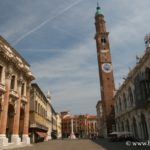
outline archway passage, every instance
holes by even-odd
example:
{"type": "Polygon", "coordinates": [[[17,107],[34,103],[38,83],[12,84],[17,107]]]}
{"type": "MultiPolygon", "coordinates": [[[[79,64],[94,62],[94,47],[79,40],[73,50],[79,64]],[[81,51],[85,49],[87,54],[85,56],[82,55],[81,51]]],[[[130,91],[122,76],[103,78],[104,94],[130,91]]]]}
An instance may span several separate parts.
{"type": "Polygon", "coordinates": [[[126,130],[130,132],[130,128],[129,121],[127,118],[126,123],[126,130]]]}
{"type": "Polygon", "coordinates": [[[134,136],[138,138],[137,123],[136,120],[133,116],[133,130],[134,136]]]}
{"type": "Polygon", "coordinates": [[[141,114],[141,121],[142,129],[143,137],[146,141],[148,138],[148,131],[146,122],[145,115],[143,114],[141,114]]]}
{"type": "Polygon", "coordinates": [[[7,117],[8,115],[7,121],[6,134],[7,139],[8,137],[8,142],[11,142],[11,137],[13,129],[13,125],[15,112],[14,106],[11,104],[9,104],[8,109],[8,113],[7,117]]]}
{"type": "Polygon", "coordinates": [[[24,119],[25,113],[24,108],[20,108],[20,116],[19,129],[19,135],[21,139],[22,142],[23,129],[24,127],[24,119]]]}

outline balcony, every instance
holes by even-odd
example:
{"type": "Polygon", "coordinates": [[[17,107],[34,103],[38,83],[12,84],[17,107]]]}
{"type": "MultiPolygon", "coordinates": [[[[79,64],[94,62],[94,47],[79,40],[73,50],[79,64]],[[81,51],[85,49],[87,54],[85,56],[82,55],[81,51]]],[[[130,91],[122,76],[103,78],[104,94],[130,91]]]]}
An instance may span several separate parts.
{"type": "Polygon", "coordinates": [[[27,103],[27,97],[26,96],[22,96],[21,99],[21,101],[27,103]]]}
{"type": "Polygon", "coordinates": [[[5,85],[4,84],[0,82],[0,92],[4,92],[3,93],[5,92],[5,85]]]}
{"type": "Polygon", "coordinates": [[[16,90],[15,92],[12,88],[10,91],[10,96],[17,99],[18,98],[18,94],[16,90]]]}

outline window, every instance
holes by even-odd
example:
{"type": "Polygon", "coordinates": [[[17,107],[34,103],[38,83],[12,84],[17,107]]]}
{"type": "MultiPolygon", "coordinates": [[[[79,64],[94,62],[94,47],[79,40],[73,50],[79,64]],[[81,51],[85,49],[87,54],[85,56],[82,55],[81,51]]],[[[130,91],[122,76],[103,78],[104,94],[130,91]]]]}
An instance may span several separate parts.
{"type": "Polygon", "coordinates": [[[125,110],[127,107],[127,103],[125,93],[123,94],[124,106],[125,110]]]}
{"type": "Polygon", "coordinates": [[[2,94],[0,94],[0,118],[1,116],[1,111],[3,110],[2,105],[2,94]]]}
{"type": "Polygon", "coordinates": [[[104,37],[101,38],[101,43],[104,44],[106,43],[106,38],[104,37]]]}
{"type": "Polygon", "coordinates": [[[120,97],[119,99],[119,104],[120,112],[122,110],[121,99],[120,97]]]}
{"type": "Polygon", "coordinates": [[[10,86],[11,90],[14,90],[15,86],[15,76],[13,75],[11,79],[11,85],[10,86]]]}
{"type": "Polygon", "coordinates": [[[40,113],[40,104],[38,104],[38,113],[40,113]]]}
{"type": "Polygon", "coordinates": [[[130,131],[130,128],[128,118],[126,121],[126,131],[130,131]]]}
{"type": "Polygon", "coordinates": [[[147,99],[150,97],[150,69],[148,68],[146,68],[145,73],[145,79],[143,88],[143,92],[146,100],[147,99]]]}
{"type": "Polygon", "coordinates": [[[115,106],[116,113],[118,113],[118,105],[116,101],[115,106]]]}
{"type": "Polygon", "coordinates": [[[1,83],[2,79],[3,68],[4,67],[0,66],[0,81],[1,83]]]}
{"type": "Polygon", "coordinates": [[[131,106],[133,106],[133,96],[131,88],[128,89],[129,99],[131,106]]]}
{"type": "Polygon", "coordinates": [[[24,93],[24,86],[25,86],[23,82],[21,89],[21,94],[23,97],[24,93]]]}
{"type": "Polygon", "coordinates": [[[37,107],[37,101],[35,101],[35,112],[38,112],[37,107]]]}

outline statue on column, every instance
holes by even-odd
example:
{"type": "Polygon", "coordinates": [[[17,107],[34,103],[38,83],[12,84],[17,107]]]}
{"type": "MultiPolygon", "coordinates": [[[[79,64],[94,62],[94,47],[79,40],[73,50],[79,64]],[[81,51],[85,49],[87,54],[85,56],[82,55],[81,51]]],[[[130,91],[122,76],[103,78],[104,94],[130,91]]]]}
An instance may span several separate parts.
{"type": "Polygon", "coordinates": [[[76,139],[76,137],[73,130],[73,115],[71,118],[71,133],[69,137],[71,139],[76,139]]]}

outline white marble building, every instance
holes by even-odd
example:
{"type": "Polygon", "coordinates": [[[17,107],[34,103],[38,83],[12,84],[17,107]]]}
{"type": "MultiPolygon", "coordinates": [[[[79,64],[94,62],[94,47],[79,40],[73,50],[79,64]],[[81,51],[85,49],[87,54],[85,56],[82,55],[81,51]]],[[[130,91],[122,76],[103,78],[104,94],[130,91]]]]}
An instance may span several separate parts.
{"type": "Polygon", "coordinates": [[[132,69],[130,71],[125,79],[124,83],[122,84],[116,93],[114,97],[115,103],[115,111],[116,127],[117,131],[131,131],[136,138],[147,140],[145,139],[150,139],[150,35],[147,35],[145,39],[146,48],[144,54],[141,58],[137,57],[137,61],[136,66],[132,69]]]}

